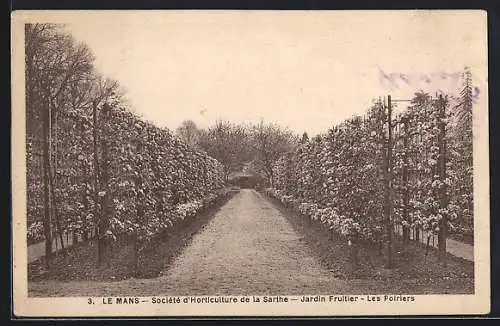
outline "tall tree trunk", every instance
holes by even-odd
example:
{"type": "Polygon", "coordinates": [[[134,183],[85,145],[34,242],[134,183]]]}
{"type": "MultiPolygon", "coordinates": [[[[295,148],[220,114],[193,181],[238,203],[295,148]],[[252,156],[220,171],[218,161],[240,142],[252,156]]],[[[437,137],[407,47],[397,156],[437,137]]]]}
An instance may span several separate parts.
{"type": "Polygon", "coordinates": [[[438,167],[439,171],[439,178],[442,184],[439,192],[440,196],[440,208],[445,211],[441,213],[442,217],[439,224],[438,243],[438,247],[440,255],[440,259],[445,263],[446,251],[447,226],[448,220],[447,211],[448,205],[447,186],[445,182],[446,178],[446,144],[445,140],[446,130],[446,125],[444,120],[445,116],[446,103],[441,94],[438,99],[439,111],[439,135],[438,139],[439,155],[438,167]]]}
{"type": "MultiPolygon", "coordinates": [[[[83,211],[88,214],[90,205],[87,194],[88,188],[92,181],[90,180],[88,176],[91,172],[87,165],[87,164],[84,160],[82,163],[83,176],[82,179],[82,194],[83,211]]],[[[89,239],[89,225],[87,225],[86,217],[85,215],[83,223],[83,228],[80,229],[81,241],[86,244],[88,243],[89,239]]],[[[82,137],[84,136],[85,128],[84,124],[80,124],[80,130],[82,137]]],[[[86,149],[82,148],[82,152],[86,149]]]]}
{"type": "Polygon", "coordinates": [[[76,230],[73,230],[72,235],[72,245],[75,246],[77,245],[79,241],[78,238],[78,234],[76,230]]]}
{"type": "Polygon", "coordinates": [[[133,234],[132,241],[133,252],[132,263],[134,273],[137,277],[138,273],[138,258],[139,252],[138,254],[139,249],[138,242],[138,230],[135,230],[133,234]]]}
{"type": "Polygon", "coordinates": [[[52,256],[52,244],[51,221],[50,198],[50,190],[49,185],[50,181],[49,170],[50,172],[49,141],[49,112],[48,107],[45,113],[43,111],[42,118],[43,140],[43,174],[44,196],[44,217],[43,224],[44,228],[45,244],[45,265],[48,270],[50,267],[52,256]]]}
{"type": "Polygon", "coordinates": [[[50,152],[52,149],[52,121],[51,123],[52,117],[52,110],[53,104],[52,106],[53,101],[49,99],[48,111],[47,115],[48,115],[49,124],[48,135],[49,139],[48,144],[49,152],[48,157],[49,155],[48,176],[49,182],[50,198],[52,206],[52,211],[56,226],[56,230],[59,235],[59,238],[62,252],[64,252],[64,244],[61,225],[60,224],[58,212],[58,205],[55,194],[54,175],[52,172],[51,162],[50,161],[52,156],[50,152]]]}
{"type": "Polygon", "coordinates": [[[58,207],[55,195],[53,177],[50,169],[50,167],[48,171],[49,177],[49,182],[51,193],[51,198],[53,210],[54,218],[56,225],[58,235],[59,233],[59,238],[62,252],[64,252],[64,246],[62,230],[61,225],[59,219],[58,211],[58,207]]]}
{"type": "MultiPolygon", "coordinates": [[[[135,180],[135,187],[137,191],[136,198],[136,224],[140,225],[143,220],[144,216],[144,198],[142,190],[143,188],[143,181],[141,175],[142,171],[142,162],[136,160],[136,164],[137,174],[135,180]]],[[[133,260],[134,272],[137,276],[139,269],[138,271],[139,249],[138,230],[136,227],[134,234],[134,238],[133,242],[134,246],[134,256],[133,260]]],[[[137,152],[140,153],[142,152],[142,145],[139,141],[137,148],[137,152]]]]}
{"type": "MultiPolygon", "coordinates": [[[[408,171],[408,166],[409,162],[408,157],[408,120],[404,120],[404,131],[403,144],[405,153],[403,159],[403,171],[402,175],[403,191],[403,220],[405,223],[409,223],[409,194],[408,183],[409,185],[408,178],[409,178],[408,171]]],[[[404,247],[406,248],[408,244],[410,235],[409,232],[409,224],[403,225],[403,230],[402,234],[404,247]]]]}
{"type": "MultiPolygon", "coordinates": [[[[100,262],[107,258],[108,242],[108,237],[106,233],[109,226],[109,203],[111,199],[109,191],[109,170],[110,166],[109,155],[109,134],[108,127],[110,111],[111,108],[105,103],[102,109],[102,121],[104,126],[102,132],[101,144],[102,150],[102,165],[101,174],[99,179],[100,181],[101,191],[104,193],[102,197],[102,205],[98,230],[99,232],[98,237],[100,257],[100,262]]],[[[109,266],[109,258],[107,262],[109,266]]]]}
{"type": "Polygon", "coordinates": [[[392,212],[392,115],[391,98],[389,94],[388,99],[387,126],[388,130],[387,146],[386,150],[385,165],[385,184],[384,207],[384,214],[385,226],[387,234],[387,268],[393,268],[394,263],[393,260],[393,235],[392,212]]]}
{"type": "Polygon", "coordinates": [[[101,232],[99,231],[100,213],[99,209],[100,203],[99,194],[100,190],[99,183],[99,176],[100,172],[99,170],[98,149],[98,143],[97,108],[97,104],[95,101],[93,104],[93,142],[94,174],[94,209],[94,222],[97,229],[97,267],[101,266],[102,260],[102,244],[99,238],[101,232]]]}
{"type": "Polygon", "coordinates": [[[108,187],[109,175],[109,171],[108,146],[106,141],[103,136],[104,140],[102,144],[102,170],[101,187],[103,192],[104,190],[104,195],[102,199],[102,205],[101,214],[99,222],[99,237],[101,257],[101,261],[105,257],[107,249],[107,235],[104,233],[108,230],[109,212],[109,206],[110,196],[108,187]]]}
{"type": "MultiPolygon", "coordinates": [[[[84,212],[89,212],[89,208],[90,204],[87,196],[88,184],[87,185],[88,180],[86,180],[83,184],[82,200],[84,212]]],[[[88,224],[87,226],[86,216],[83,224],[83,228],[79,231],[81,231],[81,241],[86,244],[88,243],[89,239],[89,235],[90,229],[88,224]]],[[[84,171],[84,175],[88,174],[87,173],[87,169],[85,167],[84,171]]]]}
{"type": "Polygon", "coordinates": [[[358,250],[359,252],[358,243],[358,236],[356,235],[352,237],[352,238],[350,241],[350,251],[352,271],[354,271],[357,269],[358,265],[358,250]]]}
{"type": "MultiPolygon", "coordinates": [[[[160,173],[160,169],[158,163],[158,158],[159,154],[155,151],[152,145],[154,143],[154,139],[150,133],[148,128],[147,130],[148,148],[149,153],[152,157],[151,165],[152,173],[153,171],[154,180],[161,180],[160,173]]],[[[155,208],[154,210],[161,221],[163,218],[162,214],[163,210],[163,197],[162,195],[164,187],[162,184],[158,184],[154,189],[155,203],[155,208]]]]}

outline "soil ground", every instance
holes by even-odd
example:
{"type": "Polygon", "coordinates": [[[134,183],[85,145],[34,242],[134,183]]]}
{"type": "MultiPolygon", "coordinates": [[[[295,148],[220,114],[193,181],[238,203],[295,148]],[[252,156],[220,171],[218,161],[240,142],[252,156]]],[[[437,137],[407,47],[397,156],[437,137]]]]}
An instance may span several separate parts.
{"type": "Polygon", "coordinates": [[[33,281],[57,280],[62,281],[84,280],[101,281],[114,281],[126,279],[131,277],[148,278],[160,276],[174,258],[178,256],[189,244],[195,234],[203,230],[219,209],[233,197],[238,192],[233,190],[229,192],[211,207],[194,217],[185,220],[176,225],[165,237],[156,239],[138,256],[138,269],[133,264],[133,245],[124,241],[111,246],[111,258],[99,268],[96,267],[96,253],[97,249],[93,240],[87,244],[81,243],[68,249],[64,255],[58,251],[52,262],[51,270],[47,271],[43,263],[43,257],[28,265],[28,280],[33,281]]]}
{"type": "MultiPolygon", "coordinates": [[[[397,256],[396,269],[390,271],[383,269],[384,261],[375,250],[362,247],[359,251],[360,266],[353,272],[347,245],[343,238],[331,236],[320,224],[309,224],[306,218],[289,211],[254,190],[242,189],[215,213],[196,218],[181,232],[156,246],[144,255],[140,265],[142,272],[130,278],[130,268],[122,268],[122,273],[106,267],[99,273],[93,266],[83,267],[84,258],[76,259],[75,266],[66,266],[69,258],[61,258],[60,269],[50,273],[37,274],[33,264],[28,289],[30,296],[120,296],[185,295],[258,295],[351,294],[396,293],[413,294],[436,293],[473,293],[473,263],[451,257],[447,259],[447,267],[437,263],[435,252],[431,251],[426,257],[421,247],[415,246],[397,256]]],[[[114,256],[123,258],[127,256],[124,252],[114,256]]],[[[74,250],[91,251],[89,247],[74,250]]],[[[111,260],[111,265],[124,266],[111,260]]]]}
{"type": "Polygon", "coordinates": [[[333,270],[342,278],[361,283],[365,280],[377,280],[387,284],[389,290],[393,286],[391,282],[401,284],[401,288],[405,289],[405,293],[438,293],[442,294],[453,293],[474,293],[474,263],[470,261],[448,254],[445,259],[446,264],[440,261],[437,249],[433,247],[426,248],[423,244],[411,241],[405,249],[402,242],[396,239],[394,247],[395,259],[395,268],[387,270],[385,256],[386,248],[377,248],[367,243],[360,243],[358,247],[358,263],[355,269],[352,263],[351,251],[345,238],[329,231],[318,221],[312,221],[308,218],[285,207],[279,202],[272,198],[266,198],[287,217],[290,223],[298,233],[303,234],[304,238],[308,244],[318,256],[323,266],[329,270],[333,270]]]}

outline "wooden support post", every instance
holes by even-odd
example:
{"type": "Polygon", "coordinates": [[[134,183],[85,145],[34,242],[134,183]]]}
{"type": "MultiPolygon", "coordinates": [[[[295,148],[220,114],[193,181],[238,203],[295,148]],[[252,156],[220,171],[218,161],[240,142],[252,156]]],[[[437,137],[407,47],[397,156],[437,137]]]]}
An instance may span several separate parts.
{"type": "Polygon", "coordinates": [[[445,144],[446,128],[445,117],[446,101],[440,93],[437,103],[438,105],[438,126],[439,130],[438,139],[439,154],[438,165],[438,169],[439,179],[441,183],[441,187],[439,192],[440,198],[440,208],[442,209],[441,218],[439,225],[438,242],[438,248],[441,260],[445,263],[446,251],[447,226],[448,220],[447,207],[448,209],[448,200],[446,180],[446,149],[445,144]]]}
{"type": "Polygon", "coordinates": [[[385,185],[384,208],[384,216],[387,235],[387,263],[386,267],[390,269],[394,267],[393,246],[393,226],[392,215],[393,211],[392,180],[392,114],[391,97],[389,94],[387,105],[387,126],[388,130],[387,135],[387,144],[385,162],[385,185]]]}

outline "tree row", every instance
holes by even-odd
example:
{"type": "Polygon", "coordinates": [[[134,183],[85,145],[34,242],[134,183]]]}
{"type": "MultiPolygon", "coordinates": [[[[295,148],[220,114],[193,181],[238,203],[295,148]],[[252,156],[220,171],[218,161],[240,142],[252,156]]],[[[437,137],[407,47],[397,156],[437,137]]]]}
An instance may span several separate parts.
{"type": "Polygon", "coordinates": [[[446,251],[446,238],[451,234],[473,234],[472,105],[470,73],[467,69],[464,73],[464,88],[460,97],[454,98],[442,94],[434,97],[422,92],[416,93],[409,107],[394,115],[390,101],[379,100],[362,116],[355,116],[308,141],[306,137],[296,149],[285,154],[273,165],[273,183],[268,193],[296,209],[313,220],[320,220],[327,228],[346,236],[350,244],[365,242],[387,248],[387,262],[392,267],[392,250],[394,238],[402,238],[403,243],[434,234],[438,235],[438,245],[443,258],[446,251]],[[401,234],[393,232],[402,229],[401,234]]]}

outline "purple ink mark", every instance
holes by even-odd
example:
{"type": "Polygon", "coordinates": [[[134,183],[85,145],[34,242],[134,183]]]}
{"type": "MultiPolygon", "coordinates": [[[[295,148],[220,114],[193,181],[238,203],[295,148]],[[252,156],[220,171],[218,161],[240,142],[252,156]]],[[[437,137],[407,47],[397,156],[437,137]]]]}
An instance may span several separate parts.
{"type": "Polygon", "coordinates": [[[428,84],[432,83],[431,82],[431,79],[426,75],[422,75],[421,78],[421,80],[428,84]]]}
{"type": "Polygon", "coordinates": [[[473,88],[472,95],[472,99],[474,104],[476,104],[479,99],[480,89],[478,86],[474,86],[473,88]]]}
{"type": "Polygon", "coordinates": [[[396,83],[395,82],[392,77],[393,74],[388,75],[381,69],[379,69],[379,79],[381,83],[382,84],[386,87],[397,87],[396,83]]]}
{"type": "MultiPolygon", "coordinates": [[[[403,73],[390,73],[386,72],[379,67],[379,79],[381,83],[386,87],[393,88],[399,88],[401,81],[406,85],[418,87],[423,83],[429,85],[434,83],[438,83],[442,81],[446,81],[448,83],[456,84],[457,88],[459,88],[463,85],[458,85],[462,78],[463,73],[459,71],[451,72],[441,71],[433,72],[428,74],[424,74],[410,75],[403,73]]],[[[475,99],[479,96],[480,91],[477,86],[473,91],[475,99]]]]}

